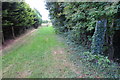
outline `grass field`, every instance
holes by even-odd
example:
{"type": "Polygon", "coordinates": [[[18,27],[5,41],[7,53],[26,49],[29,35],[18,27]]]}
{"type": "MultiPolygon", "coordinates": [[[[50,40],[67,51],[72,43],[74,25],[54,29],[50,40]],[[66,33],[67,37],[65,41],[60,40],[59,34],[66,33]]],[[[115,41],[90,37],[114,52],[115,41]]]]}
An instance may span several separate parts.
{"type": "Polygon", "coordinates": [[[3,51],[4,57],[3,55],[2,61],[3,59],[2,71],[3,69],[3,77],[6,78],[29,78],[27,77],[36,78],[51,78],[68,77],[73,77],[77,74],[75,74],[74,66],[70,66],[73,64],[69,63],[69,60],[67,60],[67,54],[66,56],[67,51],[67,47],[64,43],[59,40],[60,39],[55,33],[53,27],[42,27],[37,30],[30,35],[29,35],[22,39],[25,42],[19,41],[19,43],[15,43],[18,45],[15,45],[10,49],[7,51],[3,51]]]}

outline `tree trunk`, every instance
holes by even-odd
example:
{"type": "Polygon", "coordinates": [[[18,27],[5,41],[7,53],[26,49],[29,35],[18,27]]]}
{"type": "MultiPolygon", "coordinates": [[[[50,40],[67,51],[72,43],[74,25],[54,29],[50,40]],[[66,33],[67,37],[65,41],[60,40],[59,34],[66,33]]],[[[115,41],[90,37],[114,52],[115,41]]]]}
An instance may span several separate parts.
{"type": "Polygon", "coordinates": [[[2,31],[2,44],[4,44],[4,35],[2,31]]]}
{"type": "Polygon", "coordinates": [[[14,29],[12,25],[11,29],[12,27],[12,35],[15,40],[15,38],[14,29]]]}
{"type": "Polygon", "coordinates": [[[94,34],[92,38],[93,38],[92,42],[92,46],[91,47],[92,53],[98,54],[102,54],[103,52],[103,46],[105,41],[104,40],[107,27],[107,19],[103,19],[98,21],[97,21],[94,34]]]}
{"type": "Polygon", "coordinates": [[[109,55],[109,59],[112,60],[113,60],[114,53],[113,42],[113,35],[111,35],[110,38],[110,46],[109,55]]]}
{"type": "MultiPolygon", "coordinates": [[[[109,55],[109,59],[112,60],[113,60],[114,53],[113,42],[113,35],[115,34],[111,34],[110,37],[110,44],[109,55]]],[[[114,24],[114,20],[113,19],[112,24],[110,28],[112,29],[114,24]]]]}

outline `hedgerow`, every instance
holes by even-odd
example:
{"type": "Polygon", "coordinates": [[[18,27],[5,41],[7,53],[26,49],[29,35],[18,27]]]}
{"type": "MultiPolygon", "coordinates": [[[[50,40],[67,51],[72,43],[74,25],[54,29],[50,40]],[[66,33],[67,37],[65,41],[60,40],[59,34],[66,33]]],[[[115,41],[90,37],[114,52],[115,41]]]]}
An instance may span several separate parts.
{"type": "Polygon", "coordinates": [[[42,17],[39,12],[35,9],[31,9],[29,5],[27,3],[23,2],[2,2],[2,22],[3,38],[3,44],[4,42],[4,41],[8,39],[15,38],[17,36],[18,36],[23,33],[28,29],[33,28],[31,27],[36,28],[40,25],[41,25],[42,21],[41,17],[42,17]]]}
{"type": "Polygon", "coordinates": [[[57,32],[62,33],[60,34],[65,34],[67,38],[76,43],[77,44],[82,44],[82,45],[93,49],[92,52],[97,54],[101,54],[108,49],[107,52],[108,50],[107,56],[108,54],[110,58],[114,56],[110,56],[114,50],[109,47],[113,47],[113,37],[115,30],[119,30],[117,25],[120,19],[117,18],[119,18],[118,13],[119,15],[119,3],[107,2],[75,2],[69,3],[51,2],[47,2],[46,4],[48,11],[49,9],[50,14],[50,18],[57,32]],[[100,28],[98,33],[98,28],[95,32],[95,28],[97,28],[97,21],[100,22],[102,22],[103,21],[101,20],[106,20],[106,24],[104,24],[100,25],[99,23],[99,27],[100,27],[104,26],[103,29],[101,28],[100,28]],[[106,26],[106,30],[104,31],[103,31],[105,28],[104,28],[105,26],[104,25],[106,25],[106,26]],[[105,32],[102,34],[100,33],[105,32]],[[97,36],[98,34],[98,38],[97,36]],[[101,40],[100,38],[101,36],[101,40]],[[100,44],[102,43],[102,45],[100,44]],[[100,46],[101,45],[101,48],[100,46]],[[107,47],[109,48],[106,48],[107,47]]]}

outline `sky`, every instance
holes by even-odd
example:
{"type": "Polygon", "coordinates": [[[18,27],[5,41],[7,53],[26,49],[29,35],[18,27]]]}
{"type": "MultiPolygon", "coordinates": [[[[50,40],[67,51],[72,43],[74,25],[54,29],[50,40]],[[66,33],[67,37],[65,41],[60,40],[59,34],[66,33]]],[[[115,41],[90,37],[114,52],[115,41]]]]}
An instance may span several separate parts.
{"type": "Polygon", "coordinates": [[[42,16],[42,20],[49,20],[48,16],[49,12],[49,11],[44,8],[46,8],[44,0],[25,0],[25,2],[29,4],[31,7],[31,8],[35,8],[39,11],[42,16]]]}

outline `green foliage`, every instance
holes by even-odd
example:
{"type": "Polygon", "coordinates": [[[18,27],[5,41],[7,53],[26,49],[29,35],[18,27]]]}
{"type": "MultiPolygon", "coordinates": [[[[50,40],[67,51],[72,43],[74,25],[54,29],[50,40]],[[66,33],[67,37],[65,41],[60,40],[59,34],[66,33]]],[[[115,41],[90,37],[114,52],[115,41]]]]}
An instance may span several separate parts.
{"type": "Polygon", "coordinates": [[[30,26],[34,24],[34,19],[33,21],[34,17],[33,16],[32,17],[33,13],[28,4],[27,4],[23,2],[10,2],[12,3],[7,2],[3,2],[3,14],[2,12],[3,16],[3,20],[2,18],[3,24],[3,28],[6,23],[6,26],[10,26],[10,23],[8,24],[5,22],[9,22],[13,23],[14,26],[30,26]],[[6,5],[9,5],[7,8],[6,5]]]}
{"type": "MultiPolygon", "coordinates": [[[[69,3],[63,2],[65,3],[59,2],[47,2],[46,4],[48,11],[49,9],[50,14],[50,18],[56,30],[56,32],[66,35],[64,36],[73,42],[75,42],[77,44],[84,44],[82,45],[89,47],[87,48],[91,48],[92,42],[93,40],[93,44],[95,41],[93,39],[94,35],[93,35],[95,30],[96,24],[96,22],[100,20],[105,19],[107,20],[107,29],[105,30],[105,34],[107,34],[109,36],[114,34],[114,30],[117,29],[118,31],[119,27],[119,20],[120,19],[116,20],[116,14],[118,17],[119,11],[119,3],[109,2],[75,2],[69,3]],[[118,25],[111,28],[112,23],[115,23],[115,25],[118,25]]],[[[104,36],[98,41],[102,40],[105,36],[104,36]]],[[[98,34],[102,32],[104,30],[101,30],[98,34]]],[[[96,48],[98,47],[94,46],[94,48],[96,48]]],[[[99,53],[101,53],[102,49],[101,50],[99,53]]],[[[96,33],[95,35],[97,36],[96,33]]],[[[97,38],[100,36],[96,37],[97,38]]],[[[104,46],[104,41],[103,44],[104,46]]],[[[97,46],[99,46],[98,44],[97,46]]],[[[99,49],[95,49],[97,50],[99,49]]]]}
{"type": "Polygon", "coordinates": [[[42,17],[38,10],[36,9],[34,9],[35,15],[35,20],[34,18],[35,24],[36,29],[38,26],[42,24],[42,17]]]}
{"type": "Polygon", "coordinates": [[[98,75],[101,76],[105,78],[119,78],[120,77],[118,71],[119,67],[117,66],[119,65],[112,62],[108,59],[108,57],[103,56],[99,54],[93,55],[92,53],[88,52],[83,52],[85,53],[81,54],[81,58],[84,64],[82,65],[86,65],[85,66],[89,68],[87,69],[93,69],[100,74],[98,75]]]}
{"type": "Polygon", "coordinates": [[[33,26],[31,25],[35,24],[35,19],[36,19],[40,20],[39,24],[41,24],[41,16],[37,10],[33,11],[30,7],[29,5],[24,2],[3,2],[3,14],[2,12],[3,16],[3,20],[2,18],[3,24],[2,23],[3,27],[6,26],[10,26],[10,24],[13,24],[15,26],[27,26],[25,27],[29,26],[33,26]]]}
{"type": "Polygon", "coordinates": [[[5,36],[2,36],[6,39],[13,34],[15,34],[17,36],[21,34],[27,30],[28,29],[33,27],[36,28],[40,25],[42,24],[42,17],[39,12],[35,9],[34,10],[30,8],[30,7],[27,3],[23,2],[3,2],[2,5],[2,21],[3,35],[5,36]],[[11,28],[13,28],[12,32],[11,29],[11,28]]]}
{"type": "Polygon", "coordinates": [[[49,9],[50,15],[50,19],[51,19],[53,24],[56,29],[57,30],[61,33],[68,32],[68,34],[66,35],[71,36],[71,40],[77,43],[84,43],[82,44],[89,46],[87,45],[91,45],[91,40],[93,40],[89,38],[92,38],[95,28],[96,24],[95,26],[97,20],[102,20],[100,19],[106,18],[108,21],[108,26],[112,24],[111,23],[112,19],[116,16],[114,16],[117,12],[117,5],[116,3],[106,2],[75,2],[69,3],[51,2],[47,2],[46,4],[48,11],[49,9]],[[67,31],[71,31],[69,32],[67,31]],[[72,37],[73,36],[75,37],[72,37]]]}
{"type": "Polygon", "coordinates": [[[87,78],[96,78],[96,76],[100,78],[119,78],[120,76],[118,71],[119,69],[119,64],[118,64],[114,62],[109,60],[108,57],[104,56],[100,54],[94,54],[89,51],[89,49],[85,49],[87,48],[80,45],[77,45],[72,42],[70,42],[68,43],[71,48],[70,52],[71,51],[73,52],[70,59],[72,61],[77,65],[81,65],[83,66],[82,69],[82,71],[83,69],[82,74],[88,75],[84,77],[87,78]]]}
{"type": "Polygon", "coordinates": [[[70,60],[76,64],[77,66],[78,64],[78,67],[82,65],[82,70],[84,70],[80,73],[88,76],[85,76],[85,78],[97,78],[95,77],[104,78],[119,78],[120,76],[118,71],[119,69],[119,64],[112,61],[108,59],[109,58],[100,54],[94,54],[89,51],[89,49],[87,49],[87,48],[80,45],[73,44],[75,43],[70,41],[71,40],[66,40],[66,41],[70,47],[69,53],[70,52],[72,52],[72,54],[70,58],[70,60]]]}
{"type": "Polygon", "coordinates": [[[42,23],[48,23],[50,21],[46,20],[43,20],[42,23]]]}
{"type": "Polygon", "coordinates": [[[65,22],[65,15],[63,14],[63,10],[64,6],[63,8],[64,5],[62,3],[52,2],[51,3],[47,2],[46,4],[47,8],[50,12],[49,16],[50,14],[50,18],[52,22],[52,23],[56,29],[57,32],[61,32],[60,33],[65,31],[66,30],[64,24],[65,24],[64,20],[65,22]]]}

